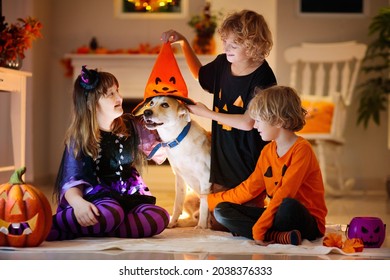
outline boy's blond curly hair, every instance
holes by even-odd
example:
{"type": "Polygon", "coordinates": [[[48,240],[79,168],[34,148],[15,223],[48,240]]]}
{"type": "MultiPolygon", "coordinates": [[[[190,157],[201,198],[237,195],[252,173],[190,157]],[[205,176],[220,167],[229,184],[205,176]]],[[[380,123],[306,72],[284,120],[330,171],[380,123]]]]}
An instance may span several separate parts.
{"type": "Polygon", "coordinates": [[[247,10],[242,10],[242,11],[233,13],[227,16],[218,30],[218,32],[222,40],[226,39],[232,33],[235,37],[235,43],[245,46],[247,56],[252,58],[253,61],[263,61],[269,54],[273,46],[272,35],[263,16],[253,11],[247,10]]]}

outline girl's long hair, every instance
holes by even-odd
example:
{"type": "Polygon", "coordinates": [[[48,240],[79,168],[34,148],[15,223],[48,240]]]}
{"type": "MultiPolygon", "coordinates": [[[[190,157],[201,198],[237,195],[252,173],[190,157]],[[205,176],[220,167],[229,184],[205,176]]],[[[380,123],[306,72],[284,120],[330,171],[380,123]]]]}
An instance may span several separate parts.
{"type": "MultiPolygon", "coordinates": [[[[113,74],[106,72],[97,72],[98,76],[98,82],[95,88],[88,90],[81,86],[82,80],[81,74],[76,80],[74,84],[73,99],[72,121],[66,133],[65,139],[65,143],[68,148],[72,147],[72,150],[76,159],[82,153],[95,159],[98,155],[100,136],[100,130],[97,121],[96,110],[99,99],[107,93],[109,88],[115,85],[119,87],[118,81],[113,74]]],[[[129,116],[127,124],[122,116],[114,119],[111,128],[113,134],[120,135],[127,137],[131,137],[132,141],[131,147],[131,151],[134,161],[135,166],[139,169],[139,173],[146,162],[142,154],[138,149],[140,141],[137,129],[133,123],[134,120],[129,116]]]]}

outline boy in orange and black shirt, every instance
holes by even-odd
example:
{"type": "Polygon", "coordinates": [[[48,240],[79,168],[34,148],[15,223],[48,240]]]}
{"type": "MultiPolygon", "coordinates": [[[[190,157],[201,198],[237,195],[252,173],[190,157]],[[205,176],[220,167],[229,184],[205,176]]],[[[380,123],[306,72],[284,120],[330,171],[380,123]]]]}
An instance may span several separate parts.
{"type": "Polygon", "coordinates": [[[255,121],[255,127],[264,141],[272,141],[264,147],[261,153],[254,172],[243,182],[234,188],[226,191],[208,195],[209,208],[214,211],[215,218],[234,234],[254,239],[257,245],[267,245],[271,243],[277,243],[299,245],[302,239],[313,240],[323,236],[325,232],[325,219],[327,212],[324,196],[324,188],[319,164],[309,142],[294,133],[304,127],[306,111],[302,108],[300,99],[294,89],[281,86],[275,86],[264,90],[256,90],[256,94],[249,106],[249,114],[255,121]],[[267,207],[262,208],[241,205],[259,195],[265,190],[269,199],[267,207]]]}

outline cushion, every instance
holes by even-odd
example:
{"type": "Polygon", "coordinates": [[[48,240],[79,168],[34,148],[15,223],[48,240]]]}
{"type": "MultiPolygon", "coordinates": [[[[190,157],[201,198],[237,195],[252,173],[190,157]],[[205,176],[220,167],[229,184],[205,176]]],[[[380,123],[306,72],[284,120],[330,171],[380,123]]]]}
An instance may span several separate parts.
{"type": "Polygon", "coordinates": [[[334,109],[334,103],[327,101],[320,101],[302,100],[302,106],[309,112],[306,116],[306,124],[300,132],[301,133],[330,133],[334,109]]]}

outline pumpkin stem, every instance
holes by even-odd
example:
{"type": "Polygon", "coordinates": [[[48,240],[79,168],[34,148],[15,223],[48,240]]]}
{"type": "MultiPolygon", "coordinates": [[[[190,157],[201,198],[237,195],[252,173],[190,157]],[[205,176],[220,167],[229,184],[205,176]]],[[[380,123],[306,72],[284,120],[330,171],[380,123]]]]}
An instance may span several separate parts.
{"type": "Polygon", "coordinates": [[[15,172],[11,175],[9,183],[13,185],[18,184],[24,184],[22,177],[26,170],[26,167],[22,167],[14,171],[15,172]]]}

